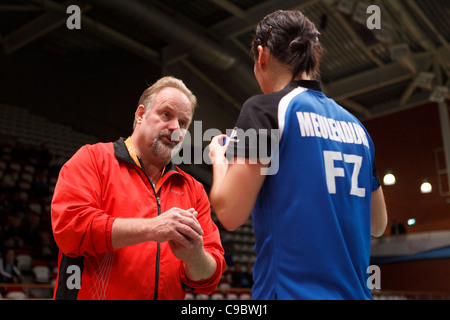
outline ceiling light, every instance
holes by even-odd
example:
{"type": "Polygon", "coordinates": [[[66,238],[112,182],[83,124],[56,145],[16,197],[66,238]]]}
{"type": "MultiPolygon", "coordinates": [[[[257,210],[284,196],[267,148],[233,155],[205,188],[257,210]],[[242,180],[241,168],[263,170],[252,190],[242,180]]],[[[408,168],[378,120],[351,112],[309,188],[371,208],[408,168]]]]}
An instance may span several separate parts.
{"type": "Polygon", "coordinates": [[[396,179],[394,175],[390,173],[389,173],[384,176],[383,181],[384,185],[394,185],[396,183],[396,179]]]}
{"type": "Polygon", "coordinates": [[[390,56],[393,61],[397,61],[398,60],[409,56],[410,55],[410,51],[409,46],[407,43],[399,43],[391,46],[390,51],[390,56]]]}
{"type": "Polygon", "coordinates": [[[415,224],[416,223],[416,219],[412,218],[410,219],[408,219],[407,224],[410,226],[415,224]]]}
{"type": "Polygon", "coordinates": [[[435,77],[435,75],[434,73],[426,72],[420,72],[414,81],[414,84],[419,87],[424,88],[431,88],[432,83],[435,77]]]}
{"type": "Polygon", "coordinates": [[[420,188],[422,194],[423,193],[431,193],[432,191],[432,186],[429,182],[425,181],[426,182],[423,182],[420,188]]]}
{"type": "Polygon", "coordinates": [[[429,98],[430,101],[440,103],[444,102],[449,91],[449,88],[444,86],[436,86],[429,98]]]}

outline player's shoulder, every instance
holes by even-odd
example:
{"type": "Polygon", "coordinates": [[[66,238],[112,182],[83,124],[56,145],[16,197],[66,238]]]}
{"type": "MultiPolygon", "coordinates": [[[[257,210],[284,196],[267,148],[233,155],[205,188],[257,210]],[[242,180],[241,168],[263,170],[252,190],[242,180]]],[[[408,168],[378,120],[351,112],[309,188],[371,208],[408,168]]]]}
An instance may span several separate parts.
{"type": "Polygon", "coordinates": [[[247,99],[243,105],[242,111],[254,111],[263,109],[268,108],[277,108],[280,101],[289,91],[287,88],[280,91],[275,92],[266,94],[261,94],[255,95],[247,99]]]}

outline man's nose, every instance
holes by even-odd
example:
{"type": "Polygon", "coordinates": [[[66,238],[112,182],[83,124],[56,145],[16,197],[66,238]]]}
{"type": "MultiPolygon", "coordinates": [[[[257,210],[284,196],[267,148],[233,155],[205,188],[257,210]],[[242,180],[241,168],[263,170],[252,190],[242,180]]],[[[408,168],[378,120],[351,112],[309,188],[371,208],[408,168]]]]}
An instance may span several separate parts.
{"type": "Polygon", "coordinates": [[[184,132],[185,130],[181,128],[180,124],[179,124],[178,120],[174,121],[171,121],[169,125],[169,129],[171,133],[171,137],[172,141],[176,141],[180,142],[183,140],[185,132],[184,132]]]}
{"type": "Polygon", "coordinates": [[[179,130],[181,128],[179,123],[178,119],[173,119],[169,122],[169,126],[168,129],[172,131],[179,130]]]}

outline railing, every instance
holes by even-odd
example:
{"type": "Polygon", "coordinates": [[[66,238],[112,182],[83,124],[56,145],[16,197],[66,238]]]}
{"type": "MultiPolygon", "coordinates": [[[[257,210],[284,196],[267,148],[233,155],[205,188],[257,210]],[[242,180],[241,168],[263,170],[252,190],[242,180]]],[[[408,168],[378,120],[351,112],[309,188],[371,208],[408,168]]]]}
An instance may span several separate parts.
{"type": "Polygon", "coordinates": [[[0,298],[6,299],[10,299],[33,300],[31,299],[43,300],[52,299],[53,295],[54,285],[46,283],[0,283],[0,298]]]}
{"type": "Polygon", "coordinates": [[[450,300],[450,292],[430,291],[425,291],[403,290],[375,290],[371,292],[375,300],[450,300]]]}
{"type": "Polygon", "coordinates": [[[31,283],[0,283],[0,288],[24,288],[36,288],[49,289],[53,289],[55,285],[51,284],[47,284],[31,283]]]}
{"type": "MultiPolygon", "coordinates": [[[[450,292],[430,291],[397,290],[373,290],[372,295],[373,293],[374,300],[450,300],[450,292]]],[[[2,288],[6,291],[12,291],[16,288],[26,293],[33,289],[49,289],[49,297],[46,299],[51,299],[54,287],[54,284],[25,283],[0,283],[0,289],[2,288]]],[[[225,294],[232,292],[240,294],[241,293],[251,293],[251,289],[247,288],[218,288],[215,292],[224,294],[224,299],[227,299],[225,294]]],[[[212,299],[214,295],[210,295],[210,299],[212,299]]],[[[188,295],[191,292],[187,291],[188,295]]],[[[26,299],[31,299],[27,297],[26,299]]]]}

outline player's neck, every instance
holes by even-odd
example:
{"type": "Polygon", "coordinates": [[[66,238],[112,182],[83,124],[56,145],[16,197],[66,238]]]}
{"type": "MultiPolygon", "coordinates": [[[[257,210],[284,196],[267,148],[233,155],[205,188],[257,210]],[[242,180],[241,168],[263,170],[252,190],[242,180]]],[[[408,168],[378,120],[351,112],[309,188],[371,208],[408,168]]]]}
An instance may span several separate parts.
{"type": "Polygon", "coordinates": [[[273,74],[273,84],[272,89],[273,87],[273,92],[276,92],[281,90],[284,88],[293,80],[297,81],[298,80],[311,80],[309,76],[305,73],[303,73],[292,79],[292,74],[289,72],[279,72],[273,74]]]}

